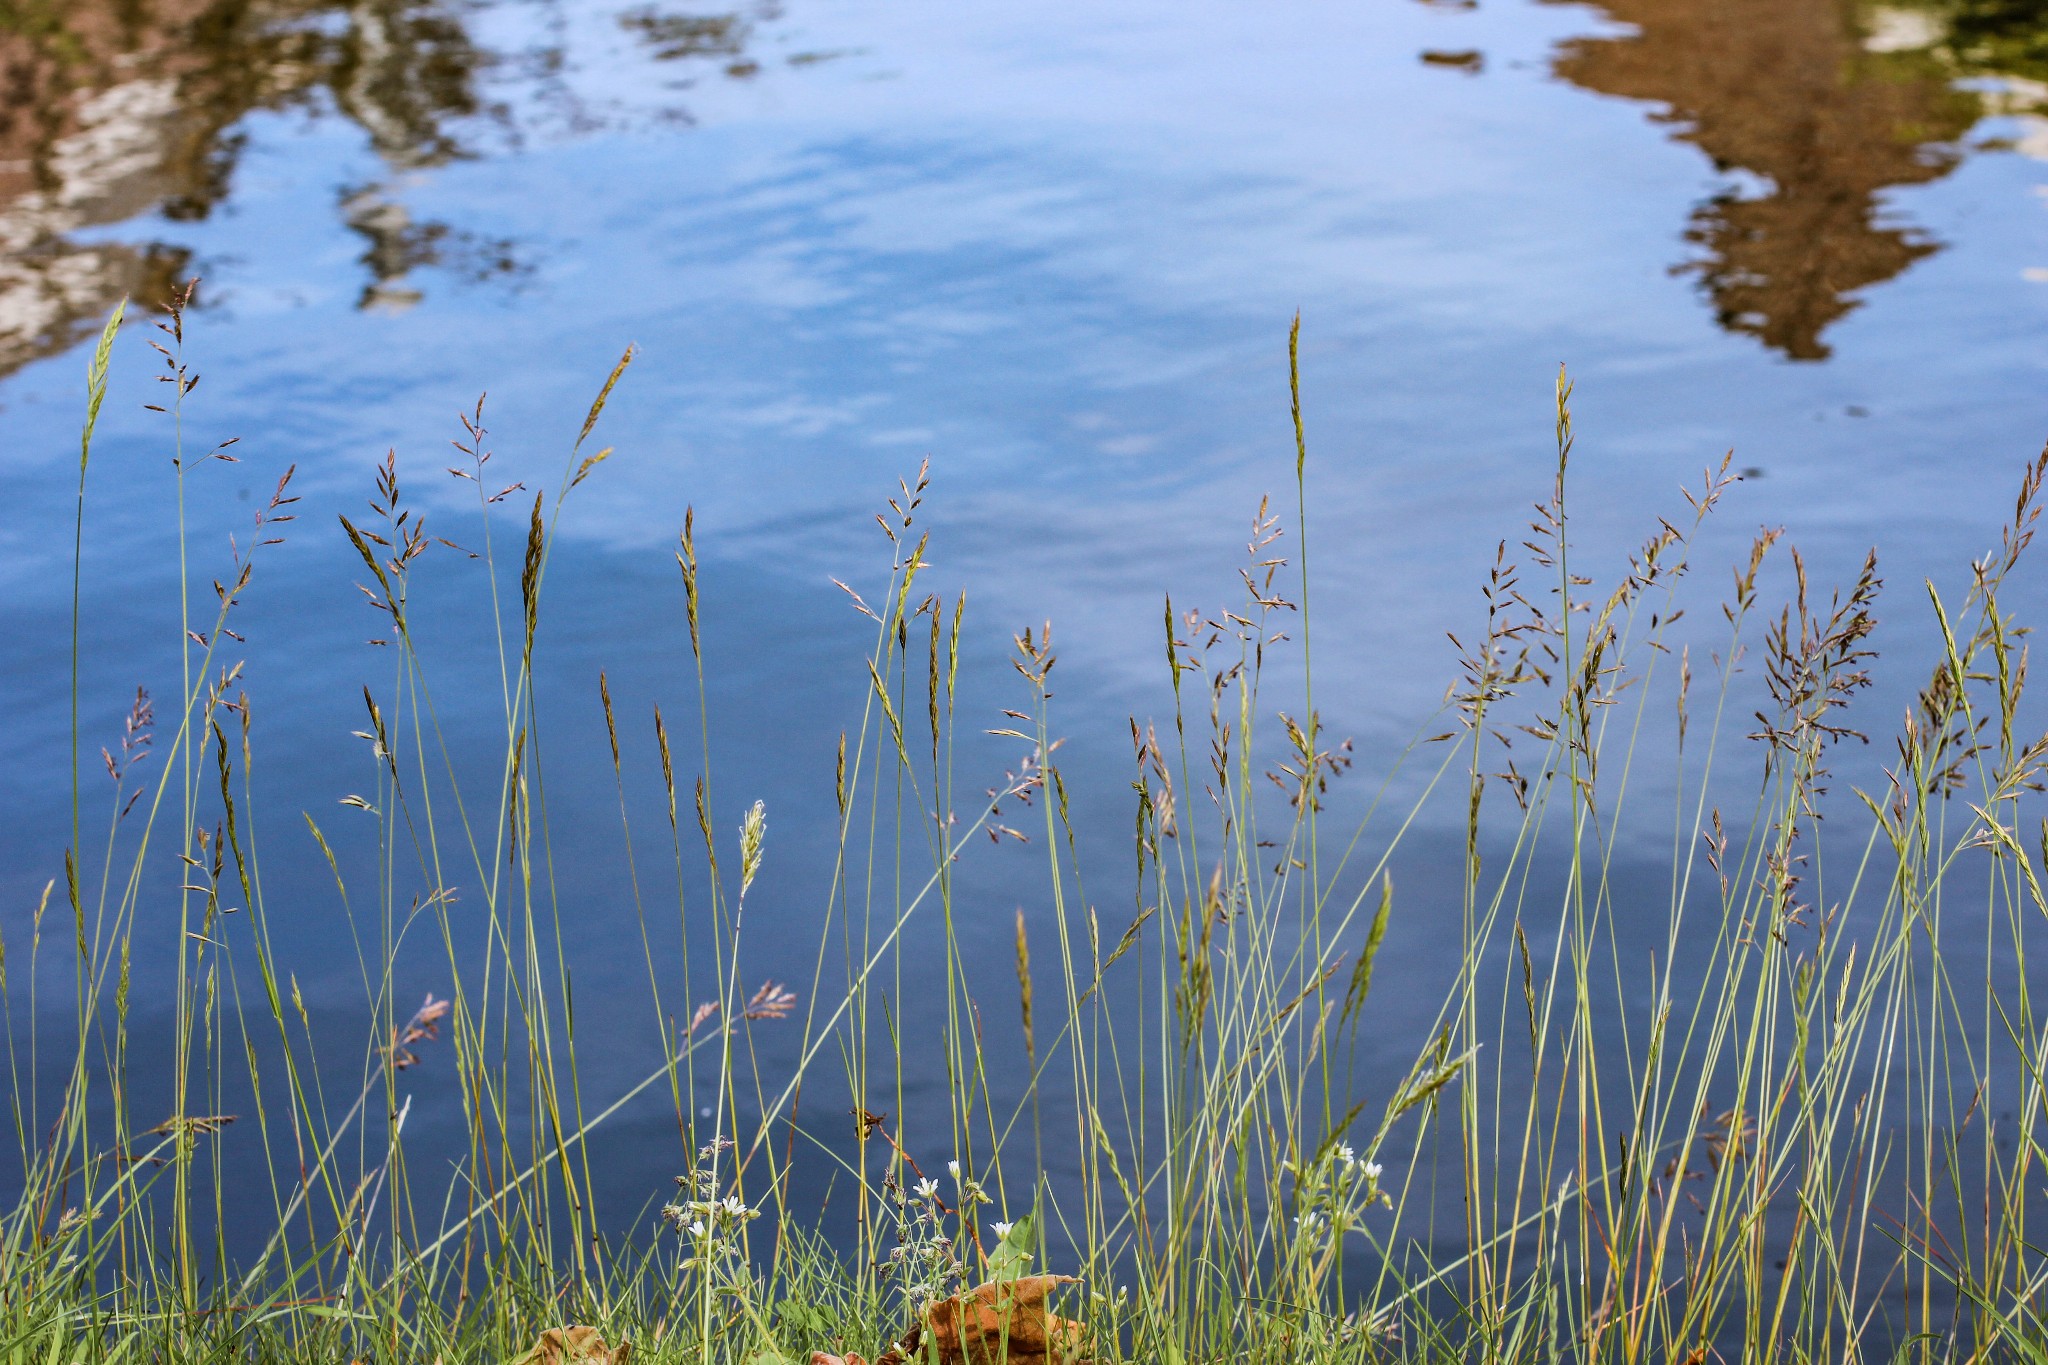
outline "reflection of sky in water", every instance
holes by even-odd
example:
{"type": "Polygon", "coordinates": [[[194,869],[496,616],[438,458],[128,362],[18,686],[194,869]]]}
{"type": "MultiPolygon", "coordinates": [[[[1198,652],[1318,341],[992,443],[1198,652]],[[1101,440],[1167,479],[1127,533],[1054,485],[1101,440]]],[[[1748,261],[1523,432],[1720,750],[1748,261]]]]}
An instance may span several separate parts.
{"type": "MultiPolygon", "coordinates": [[[[872,506],[930,453],[939,586],[968,592],[982,715],[1015,701],[999,661],[1012,628],[1055,620],[1072,771],[1094,773],[1104,880],[1123,887],[1125,715],[1160,712],[1159,599],[1220,604],[1257,498],[1289,477],[1284,329],[1300,306],[1318,574],[1319,701],[1371,770],[1433,707],[1453,662],[1442,632],[1471,623],[1480,573],[1548,480],[1550,380],[1563,359],[1579,378],[1579,529],[1591,555],[1632,543],[1723,450],[1764,473],[1737,489],[1699,558],[1717,567],[1764,521],[1786,522],[1823,582],[1848,575],[1866,544],[1883,545],[1900,623],[1920,621],[1911,585],[1986,548],[2043,422],[2043,243],[2042,167],[2024,156],[1920,152],[1845,104],[1835,124],[1865,149],[1809,183],[1788,174],[1767,87],[1728,107],[1714,81],[1665,68],[1625,81],[1604,66],[1700,46],[1689,5],[1528,6],[941,5],[790,2],[735,39],[582,5],[500,6],[467,19],[478,113],[446,122],[479,156],[392,152],[427,140],[312,114],[338,97],[247,98],[228,184],[204,217],[75,205],[53,231],[114,263],[82,283],[71,335],[119,290],[196,269],[208,306],[193,322],[202,440],[238,433],[245,462],[200,475],[201,543],[218,544],[294,460],[306,515],[251,594],[252,686],[272,737],[279,810],[323,810],[367,780],[355,742],[359,683],[388,676],[331,517],[357,507],[387,446],[436,529],[468,544],[470,491],[440,473],[455,414],[484,390],[504,479],[552,484],[587,400],[625,342],[644,348],[600,434],[620,452],[576,492],[542,646],[557,792],[603,796],[593,678],[609,666],[622,709],[688,705],[669,543],[693,504],[710,581],[719,751],[733,800],[765,794],[776,811],[778,893],[802,905],[825,864],[803,821],[828,819],[830,744],[859,702],[862,631],[825,575],[872,582],[872,506]],[[1744,216],[1811,190],[1854,269],[1819,281],[1788,314],[1741,292],[1826,256],[1744,216]],[[1479,75],[1417,55],[1482,52],[1479,75]],[[677,62],[652,61],[648,42],[701,44],[677,62]],[[1724,113],[1766,151],[1718,142],[1724,113]]],[[[10,510],[0,528],[9,790],[0,890],[10,931],[60,848],[67,565],[80,355],[66,349],[0,385],[10,510]]],[[[167,474],[140,332],[125,340],[94,471],[87,588],[87,735],[110,734],[137,681],[170,678],[167,474]]],[[[2022,119],[1987,122],[1941,96],[1927,129],[1940,143],[2033,135],[2022,119]]],[[[450,698],[489,691],[480,638],[454,628],[450,698]]],[[[615,870],[570,892],[618,931],[615,870]]],[[[578,814],[566,796],[556,814],[605,848],[605,805],[578,814]]],[[[983,883],[1005,933],[1017,863],[983,883]]],[[[278,853],[270,867],[322,905],[320,879],[278,853]]],[[[1932,62],[1888,19],[1882,56],[1932,62]]],[[[447,555],[429,573],[474,586],[473,571],[447,555]]],[[[1010,754],[990,746],[968,756],[993,776],[1010,754]]],[[[490,731],[453,701],[457,734],[490,731]]]]}

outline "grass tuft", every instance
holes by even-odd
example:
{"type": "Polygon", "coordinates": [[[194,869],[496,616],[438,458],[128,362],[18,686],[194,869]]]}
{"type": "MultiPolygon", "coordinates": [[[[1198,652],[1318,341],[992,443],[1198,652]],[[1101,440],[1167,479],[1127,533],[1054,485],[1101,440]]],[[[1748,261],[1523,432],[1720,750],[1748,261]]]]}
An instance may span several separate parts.
{"type": "MultiPolygon", "coordinates": [[[[1444,700],[1371,799],[1332,804],[1355,754],[1327,734],[1310,681],[1307,565],[1268,501],[1252,517],[1236,599],[1209,612],[1164,606],[1165,720],[1132,721],[1135,895],[1127,923],[1089,895],[1051,703],[1052,626],[1014,636],[1020,700],[990,732],[1024,753],[981,800],[954,772],[965,603],[927,590],[926,468],[886,502],[887,576],[850,597],[873,635],[834,767],[833,875],[816,899],[817,965],[804,989],[741,976],[748,893],[775,855],[762,802],[736,811],[655,710],[647,738],[598,681],[659,1064],[606,1094],[586,1087],[534,688],[563,503],[612,453],[582,454],[633,352],[603,382],[552,492],[536,489],[501,567],[497,509],[481,403],[462,420],[481,549],[430,537],[387,459],[366,520],[341,519],[391,672],[363,695],[374,785],[342,802],[378,827],[373,859],[344,854],[306,817],[357,938],[365,991],[361,1048],[336,1057],[274,945],[251,779],[255,731],[230,644],[238,607],[297,500],[282,479],[208,607],[183,531],[186,478],[198,465],[178,446],[182,669],[175,698],[138,691],[118,746],[104,847],[89,857],[77,808],[61,874],[70,932],[43,942],[55,879],[32,917],[27,963],[0,961],[21,1188],[0,1222],[0,1339],[10,1360],[724,1362],[876,1359],[1151,1362],[2029,1360],[2048,1359],[2048,1267],[2038,1233],[2048,1121],[2048,1025],[2034,1012],[2028,952],[2043,931],[2048,737],[2030,737],[2026,630],[2001,603],[2037,532],[2048,453],[2028,466],[1998,542],[1951,597],[1925,585],[1924,687],[1867,764],[1880,580],[1875,554],[1834,591],[1766,529],[1717,595],[1691,572],[1701,530],[1734,480],[1724,460],[1618,565],[1588,567],[1571,539],[1572,384],[1558,374],[1553,478],[1519,544],[1501,542],[1444,700]],[[501,682],[489,753],[453,753],[411,602],[439,547],[481,563],[501,682]],[[621,1239],[592,1167],[592,1134],[665,1095],[688,1165],[652,1239],[621,1239]],[[1416,903],[1440,915],[1442,1008],[1405,1046],[1371,1032],[1374,994],[1416,903]],[[1043,875],[1015,916],[1013,963],[990,965],[958,879],[984,842],[1033,844],[1043,875]],[[171,919],[167,1113],[138,1112],[132,976],[171,919]],[[683,960],[665,958],[635,848],[633,763],[658,763],[683,960]],[[445,1179],[407,1164],[414,1101],[397,1078],[429,1055],[451,1068],[460,1160],[445,1179]],[[53,1045],[40,983],[67,956],[76,1016],[53,1045]],[[830,1169],[840,1238],[795,1193],[799,1162],[830,1169]],[[398,966],[433,953],[447,993],[400,1001],[398,966]],[[1423,892],[1397,895],[1393,864],[1413,844],[1436,849],[1423,892]],[[937,1044],[902,1034],[905,991],[939,1002],[937,1044]],[[903,1119],[910,1087],[943,1076],[944,1125],[903,1119]],[[987,1036],[1003,1017],[1020,1024],[1021,1080],[987,1036]],[[1649,830],[1667,831],[1654,899],[1638,866],[1649,830]]],[[[677,543],[703,745],[712,733],[694,515],[677,543]]],[[[194,385],[174,308],[158,349],[175,436],[194,385]]],[[[91,362],[77,532],[83,552],[87,461],[120,313],[91,362]]],[[[1315,471],[1304,422],[1289,337],[1297,511],[1315,471]]]]}

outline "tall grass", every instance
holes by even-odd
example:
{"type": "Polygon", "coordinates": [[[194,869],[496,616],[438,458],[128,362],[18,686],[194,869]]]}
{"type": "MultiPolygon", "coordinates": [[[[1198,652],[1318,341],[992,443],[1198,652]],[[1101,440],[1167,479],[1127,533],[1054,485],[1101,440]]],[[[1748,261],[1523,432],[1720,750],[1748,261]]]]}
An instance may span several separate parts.
{"type": "MultiPolygon", "coordinates": [[[[666,1359],[745,1362],[880,1350],[965,1287],[1032,1268],[1075,1275],[1059,1300],[1095,1359],[1140,1361],[2044,1359],[2048,1268],[2027,1221],[2041,1199],[2048,1035],[2032,1004],[2027,954],[2048,911],[2032,834],[2048,747],[2025,728],[2026,632],[2000,603],[2036,528],[2048,456],[2028,466],[2009,521],[1954,603],[1927,587],[1924,686],[1880,764],[1841,755],[1868,725],[1850,704],[1872,681],[1877,562],[1831,593],[1765,531],[1719,595],[1690,575],[1698,535],[1732,482],[1725,462],[1620,566],[1583,565],[1570,538],[1571,389],[1559,378],[1553,479],[1518,550],[1501,547],[1444,703],[1373,796],[1332,802],[1353,754],[1325,731],[1313,692],[1303,532],[1260,505],[1229,605],[1163,612],[1163,720],[1133,723],[1136,893],[1128,916],[1103,917],[1058,752],[1050,626],[1015,636],[1018,702],[994,733],[1025,756],[1000,782],[955,772],[966,603],[928,591],[923,471],[887,502],[888,575],[851,599],[872,628],[861,723],[839,746],[833,876],[816,890],[814,978],[794,985],[748,977],[748,895],[780,829],[710,773],[712,712],[695,523],[686,517],[675,551],[697,716],[622,717],[598,687],[660,1061],[632,1086],[588,1088],[541,748],[545,605],[563,505],[611,454],[589,446],[630,351],[602,384],[550,495],[495,487],[481,404],[463,422],[499,686],[489,752],[460,751],[412,603],[439,550],[387,461],[367,520],[342,517],[390,669],[361,699],[376,785],[347,801],[378,825],[376,857],[361,865],[310,816],[287,835],[253,797],[251,712],[234,663],[236,611],[296,507],[287,472],[220,583],[194,563],[182,520],[189,454],[181,309],[158,340],[179,480],[182,676],[170,704],[137,694],[100,850],[88,856],[82,825],[6,974],[20,1192],[0,1225],[0,1341],[19,1359],[512,1360],[548,1329],[578,1323],[666,1359]],[[334,1057],[272,935],[262,858],[324,859],[363,961],[365,1045],[334,1057]],[[1395,1084],[1374,1081],[1386,1039],[1361,1033],[1405,901],[1392,875],[1408,844],[1447,827],[1424,903],[1455,908],[1457,951],[1436,961],[1444,1003],[1395,1084]],[[683,1168],[660,1235],[621,1234],[592,1169],[592,1134],[666,1099],[683,1168]],[[168,1115],[135,1108],[133,954],[174,918],[168,1115]],[[1044,865],[1006,963],[983,956],[986,909],[960,880],[985,841],[1030,843],[1044,865]],[[446,1179],[410,1169],[406,1128],[418,1102],[460,1115],[461,1158],[446,1179]],[[830,1167],[851,1225],[828,1237],[792,1178],[801,1162],[830,1167]],[[449,986],[415,1009],[395,983],[424,950],[449,986]],[[76,1018],[53,1048],[41,980],[68,973],[76,1018]],[[919,1080],[945,1079],[944,1129],[903,1119],[919,1080]],[[1659,901],[1630,870],[1655,827],[1669,829],[1659,901]],[[400,1076],[432,1048],[453,1086],[417,1102],[400,1076]],[[938,1003],[936,1043],[902,1032],[907,992],[938,1003]],[[1022,1075],[988,1041],[1004,1014],[1022,1030],[1022,1075]],[[651,811],[627,773],[660,769],[651,811]],[[651,838],[673,885],[644,880],[651,838]]],[[[92,362],[76,534],[88,552],[92,433],[120,314],[92,362]]],[[[1295,508],[1304,523],[1316,469],[1295,387],[1295,508]]]]}

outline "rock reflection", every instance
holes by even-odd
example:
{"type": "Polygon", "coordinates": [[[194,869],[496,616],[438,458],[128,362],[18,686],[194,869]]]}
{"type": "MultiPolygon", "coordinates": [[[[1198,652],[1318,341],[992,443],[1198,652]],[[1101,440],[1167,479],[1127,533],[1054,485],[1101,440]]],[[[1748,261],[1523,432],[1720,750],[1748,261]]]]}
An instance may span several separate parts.
{"type": "Polygon", "coordinates": [[[1928,234],[1889,218],[1882,203],[1886,190],[1938,180],[1960,161],[1963,137],[1987,114],[2026,112],[2048,91],[2031,80],[2048,60],[2048,0],[1930,0],[1922,4],[1862,7],[1840,0],[1600,0],[1600,8],[1636,32],[1567,42],[1554,61],[1557,74],[1588,90],[1661,104],[1657,118],[1709,156],[1720,171],[1762,181],[1716,194],[1697,208],[1685,234],[1700,254],[1678,269],[1696,275],[1721,324],[1797,360],[1824,360],[1826,328],[1859,305],[1858,292],[1892,278],[1940,247],[1928,234]]]}
{"type": "Polygon", "coordinates": [[[423,292],[409,282],[415,271],[434,266],[473,280],[517,277],[526,273],[510,239],[485,239],[436,221],[417,222],[410,209],[383,186],[373,185],[345,191],[340,198],[341,217],[350,230],[362,237],[367,245],[359,260],[369,276],[358,298],[358,308],[400,312],[423,300],[423,292]]]}
{"type": "MultiPolygon", "coordinates": [[[[477,152],[492,127],[511,133],[511,114],[486,98],[486,83],[560,71],[560,51],[493,52],[474,37],[477,0],[0,0],[0,376],[75,344],[123,294],[145,304],[160,302],[193,265],[186,250],[159,244],[86,240],[88,231],[157,213],[172,220],[204,220],[225,200],[243,144],[242,121],[257,110],[295,110],[342,116],[360,128],[390,176],[340,193],[338,209],[342,223],[364,239],[362,307],[404,307],[422,297],[413,275],[429,267],[471,278],[519,276],[509,242],[479,238],[440,222],[417,221],[394,188],[407,174],[477,152]]],[[[773,14],[759,7],[749,13],[698,18],[651,8],[635,11],[637,30],[665,56],[707,56],[736,71],[754,20],[773,14]]]]}
{"type": "MultiPolygon", "coordinates": [[[[169,197],[177,183],[164,167],[160,131],[176,110],[176,82],[138,78],[79,99],[58,134],[44,137],[19,107],[8,107],[0,127],[0,375],[74,343],[122,294],[163,299],[189,263],[184,251],[157,245],[79,244],[68,237],[79,228],[125,219],[169,197]]],[[[19,88],[20,68],[10,61],[6,71],[10,91],[19,88]]]]}
{"type": "MultiPolygon", "coordinates": [[[[253,110],[295,108],[336,110],[363,128],[375,152],[396,171],[436,165],[462,153],[457,126],[483,113],[476,84],[490,57],[473,43],[455,6],[438,0],[22,0],[0,9],[0,374],[70,346],[124,293],[146,303],[160,301],[190,263],[184,251],[162,245],[81,243],[78,232],[157,211],[174,220],[203,220],[223,201],[242,145],[235,126],[253,110]]],[[[374,250],[367,259],[379,285],[393,279],[374,250]]],[[[412,265],[432,259],[415,249],[412,265]]]]}
{"type": "MultiPolygon", "coordinates": [[[[635,36],[656,61],[670,62],[692,59],[723,59],[725,75],[742,79],[759,73],[759,64],[744,54],[757,24],[782,17],[778,0],[756,0],[751,10],[716,13],[677,12],[652,5],[637,7],[618,16],[620,25],[635,36]]],[[[810,60],[816,61],[824,54],[811,54],[810,60]]],[[[794,64],[805,64],[793,57],[794,64]]]]}

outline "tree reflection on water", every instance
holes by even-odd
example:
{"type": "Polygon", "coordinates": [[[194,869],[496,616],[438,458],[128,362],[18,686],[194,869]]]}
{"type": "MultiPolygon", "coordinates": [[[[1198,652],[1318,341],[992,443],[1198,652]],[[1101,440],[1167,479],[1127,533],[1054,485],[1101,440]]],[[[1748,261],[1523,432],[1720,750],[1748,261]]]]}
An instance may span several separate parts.
{"type": "MultiPolygon", "coordinates": [[[[512,115],[488,93],[513,79],[544,88],[564,61],[559,49],[492,52],[475,35],[483,0],[0,0],[0,375],[74,344],[122,294],[155,302],[194,267],[186,249],[149,240],[106,241],[86,230],[151,217],[204,220],[227,198],[251,113],[294,109],[341,116],[359,128],[384,171],[336,191],[337,218],[361,238],[362,307],[403,307],[420,298],[419,273],[429,268],[473,278],[517,278],[522,268],[513,244],[416,218],[391,181],[478,151],[492,129],[511,133],[512,115]]],[[[1655,103],[1654,119],[1706,154],[1729,182],[1696,208],[1684,233],[1695,253],[1676,268],[1695,277],[1721,324],[1798,361],[1827,357],[1826,331],[1869,290],[1941,248],[1931,236],[1887,210],[1887,191],[1937,180],[1959,164],[1986,114],[2019,115],[2025,149],[2048,151],[2048,0],[1596,0],[1598,8],[1633,31],[1571,40],[1556,53],[1554,71],[1582,89],[1655,103]]],[[[729,0],[705,12],[664,2],[622,4],[615,23],[645,57],[748,77],[760,69],[748,53],[758,26],[778,16],[774,0],[729,0]]],[[[1484,54],[1463,48],[1425,53],[1425,59],[1474,74],[1485,71],[1484,54]]],[[[593,122],[565,93],[556,105],[576,128],[593,122]]]]}
{"type": "MultiPolygon", "coordinates": [[[[185,249],[153,242],[81,241],[81,231],[156,214],[175,221],[207,219],[226,198],[244,144],[243,121],[253,112],[295,110],[343,117],[361,130],[388,178],[474,154],[491,131],[512,132],[508,110],[487,98],[486,82],[494,73],[544,83],[564,59],[559,49],[491,52],[474,37],[475,0],[0,0],[0,376],[73,345],[122,295],[159,303],[194,265],[185,249]]],[[[514,277],[521,269],[512,245],[416,218],[390,185],[382,181],[338,190],[338,218],[362,239],[363,307],[403,307],[421,297],[412,276],[426,266],[471,277],[514,277]]],[[[680,16],[646,6],[626,26],[664,31],[692,22],[713,24],[723,37],[717,55],[735,71],[751,15],[680,16]]],[[[589,117],[570,108],[571,126],[588,126],[589,117]]]]}
{"type": "Polygon", "coordinates": [[[1663,105],[1656,118],[1707,155],[1722,173],[1745,172],[1763,184],[1726,189],[1697,206],[1684,236],[1699,252],[1677,269],[1696,276],[1720,323],[1797,360],[1826,359],[1825,329],[1859,305],[1859,292],[1896,276],[1941,246],[1929,235],[1887,214],[1884,192],[1945,177],[1962,159],[1966,136],[1987,114],[2016,114],[2033,127],[2031,141],[2048,143],[2034,110],[2048,101],[2048,0],[1925,0],[1916,4],[1858,5],[1839,0],[1599,0],[1599,8],[1636,32],[1568,41],[1554,58],[1556,74],[1585,89],[1663,105]]]}

